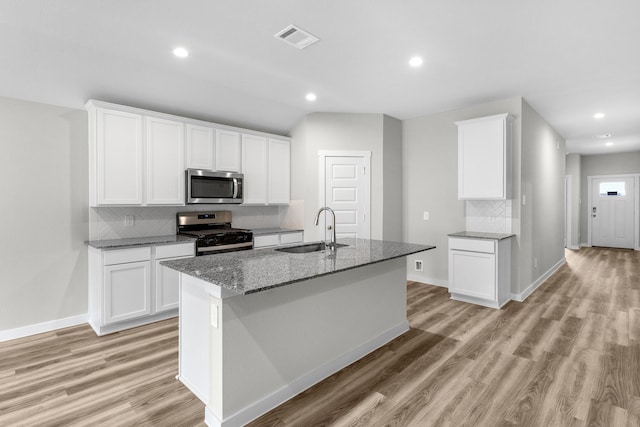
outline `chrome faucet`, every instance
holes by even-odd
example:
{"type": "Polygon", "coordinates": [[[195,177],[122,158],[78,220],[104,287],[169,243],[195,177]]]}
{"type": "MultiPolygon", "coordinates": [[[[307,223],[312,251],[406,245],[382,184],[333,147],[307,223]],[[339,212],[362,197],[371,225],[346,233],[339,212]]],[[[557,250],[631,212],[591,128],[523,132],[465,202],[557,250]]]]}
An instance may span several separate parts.
{"type": "Polygon", "coordinates": [[[331,208],[327,207],[321,207],[315,217],[314,225],[315,223],[316,227],[319,223],[320,214],[324,211],[329,211],[332,215],[332,225],[329,226],[328,229],[332,230],[332,239],[331,243],[325,245],[332,251],[335,251],[337,247],[336,244],[336,240],[335,217],[335,212],[331,208]]]}

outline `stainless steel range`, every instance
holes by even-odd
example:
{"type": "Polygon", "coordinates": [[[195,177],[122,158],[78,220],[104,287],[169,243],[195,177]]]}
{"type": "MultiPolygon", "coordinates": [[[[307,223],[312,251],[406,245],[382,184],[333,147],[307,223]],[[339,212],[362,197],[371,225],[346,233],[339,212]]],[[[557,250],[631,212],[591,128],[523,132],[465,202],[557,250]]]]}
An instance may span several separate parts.
{"type": "Polygon", "coordinates": [[[253,249],[253,234],[251,230],[241,229],[236,229],[231,227],[232,215],[231,211],[210,211],[206,212],[185,212],[177,213],[177,234],[196,237],[196,255],[203,255],[242,250],[253,249]]]}

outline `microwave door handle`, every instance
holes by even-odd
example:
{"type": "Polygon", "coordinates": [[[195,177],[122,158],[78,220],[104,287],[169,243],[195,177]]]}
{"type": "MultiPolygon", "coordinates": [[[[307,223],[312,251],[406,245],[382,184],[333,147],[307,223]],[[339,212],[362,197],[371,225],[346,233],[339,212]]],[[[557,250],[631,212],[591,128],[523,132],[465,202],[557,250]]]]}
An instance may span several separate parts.
{"type": "Polygon", "coordinates": [[[234,187],[233,194],[233,198],[236,199],[238,195],[238,180],[237,178],[233,178],[233,182],[234,184],[233,189],[234,187]]]}

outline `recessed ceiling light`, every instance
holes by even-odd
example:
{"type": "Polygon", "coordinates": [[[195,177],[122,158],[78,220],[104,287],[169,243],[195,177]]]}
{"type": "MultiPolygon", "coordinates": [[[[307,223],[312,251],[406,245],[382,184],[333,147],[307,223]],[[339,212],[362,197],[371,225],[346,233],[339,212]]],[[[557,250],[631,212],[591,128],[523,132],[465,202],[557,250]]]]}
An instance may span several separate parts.
{"type": "Polygon", "coordinates": [[[315,101],[317,98],[316,94],[312,93],[308,93],[305,97],[308,101],[315,101]]]}
{"type": "Polygon", "coordinates": [[[607,141],[605,145],[608,146],[612,146],[613,144],[613,142],[609,141],[608,143],[607,141]]]}
{"type": "Polygon", "coordinates": [[[186,49],[182,47],[177,47],[173,50],[173,54],[177,57],[181,58],[185,58],[188,57],[189,53],[190,52],[186,49]]]}
{"type": "Polygon", "coordinates": [[[415,56],[416,57],[412,57],[409,62],[409,65],[413,67],[418,67],[422,65],[423,64],[423,60],[421,57],[415,56]]]}
{"type": "Polygon", "coordinates": [[[605,117],[605,114],[601,112],[599,112],[595,114],[592,116],[596,119],[601,119],[605,117]]]}

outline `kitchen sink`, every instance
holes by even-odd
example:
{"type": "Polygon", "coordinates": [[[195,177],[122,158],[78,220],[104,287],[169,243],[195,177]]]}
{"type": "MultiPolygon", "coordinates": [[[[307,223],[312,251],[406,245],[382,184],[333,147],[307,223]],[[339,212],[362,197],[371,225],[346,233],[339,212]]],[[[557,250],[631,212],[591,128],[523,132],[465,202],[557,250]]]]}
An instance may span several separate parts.
{"type": "MultiPolygon", "coordinates": [[[[320,251],[327,249],[325,243],[321,242],[312,243],[301,245],[286,247],[277,248],[274,250],[278,251],[290,253],[306,253],[320,251]]],[[[336,244],[336,247],[343,247],[349,245],[343,244],[336,244]]]]}

